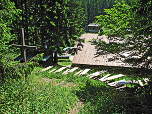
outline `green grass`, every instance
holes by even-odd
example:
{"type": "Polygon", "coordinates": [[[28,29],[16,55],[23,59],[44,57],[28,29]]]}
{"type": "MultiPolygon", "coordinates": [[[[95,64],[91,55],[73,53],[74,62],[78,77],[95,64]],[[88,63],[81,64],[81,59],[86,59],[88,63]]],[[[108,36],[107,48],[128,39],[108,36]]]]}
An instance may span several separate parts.
{"type": "Polygon", "coordinates": [[[70,59],[58,59],[58,62],[70,62],[70,59]]]}
{"type": "Polygon", "coordinates": [[[58,59],[58,63],[61,67],[62,66],[72,65],[72,61],[69,60],[71,59],[58,59]]]}
{"type": "MultiPolygon", "coordinates": [[[[23,80],[13,81],[13,80],[6,84],[3,84],[3,85],[0,91],[1,95],[0,94],[1,108],[0,113],[51,113],[68,113],[68,109],[69,110],[75,105],[77,100],[78,100],[78,97],[74,94],[73,89],[70,89],[65,87],[53,85],[53,82],[51,82],[47,83],[42,80],[40,73],[34,73],[34,71],[33,70],[32,75],[29,76],[29,85],[25,84],[23,80]]],[[[57,83],[58,83],[62,80],[57,79],[59,80],[55,81],[57,83]]],[[[41,68],[36,68],[39,69],[41,68]]],[[[47,74],[49,73],[44,73],[47,74]]]]}
{"type": "Polygon", "coordinates": [[[68,62],[58,62],[59,65],[63,66],[72,65],[72,61],[68,62]]]}
{"type": "MultiPolygon", "coordinates": [[[[149,105],[146,100],[146,99],[142,97],[138,97],[134,95],[129,94],[125,92],[116,91],[116,90],[108,86],[103,82],[96,80],[90,79],[84,76],[76,76],[73,74],[81,69],[76,70],[74,73],[70,73],[66,75],[62,75],[63,70],[61,73],[47,73],[54,68],[49,70],[44,72],[39,71],[44,68],[41,67],[36,67],[29,76],[29,85],[27,85],[24,79],[14,80],[10,79],[6,80],[6,82],[1,85],[0,92],[0,113],[17,114],[23,113],[42,114],[50,114],[54,113],[67,114],[76,104],[79,99],[84,105],[80,107],[79,114],[110,114],[122,112],[131,113],[135,113],[136,110],[143,111],[148,111],[148,105],[146,108],[146,104],[141,104],[140,99],[141,99],[149,105]],[[63,86],[69,83],[77,86],[63,86]],[[44,78],[51,81],[45,81],[44,78]],[[63,81],[65,81],[61,84],[58,84],[63,81]]],[[[100,70],[101,69],[97,68],[96,69],[92,69],[87,73],[90,74],[100,70]]],[[[127,74],[124,78],[129,81],[128,75],[127,74]]],[[[113,74],[118,74],[122,72],[113,73],[113,74]]],[[[106,73],[112,73],[110,70],[106,73]]],[[[60,67],[54,67],[57,69],[60,67]]]]}

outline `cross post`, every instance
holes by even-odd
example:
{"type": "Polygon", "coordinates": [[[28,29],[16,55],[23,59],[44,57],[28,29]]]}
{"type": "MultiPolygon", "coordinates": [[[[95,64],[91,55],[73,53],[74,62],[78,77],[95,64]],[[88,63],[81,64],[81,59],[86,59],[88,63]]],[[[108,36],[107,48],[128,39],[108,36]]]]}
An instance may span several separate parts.
{"type": "Polygon", "coordinates": [[[23,63],[24,62],[26,62],[26,49],[37,49],[37,46],[31,46],[25,45],[24,34],[24,28],[21,28],[21,39],[22,45],[20,45],[12,44],[13,47],[22,48],[23,63]]]}

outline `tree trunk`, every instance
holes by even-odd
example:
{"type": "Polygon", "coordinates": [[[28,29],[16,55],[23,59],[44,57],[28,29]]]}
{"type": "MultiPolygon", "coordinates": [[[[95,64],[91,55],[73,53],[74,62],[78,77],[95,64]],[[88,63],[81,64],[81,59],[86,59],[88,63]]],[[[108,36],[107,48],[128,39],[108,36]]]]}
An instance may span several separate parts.
{"type": "Polygon", "coordinates": [[[53,53],[51,53],[51,63],[53,63],[53,53]]]}
{"type": "Polygon", "coordinates": [[[58,61],[57,52],[56,50],[54,58],[54,62],[56,65],[58,61]]]}

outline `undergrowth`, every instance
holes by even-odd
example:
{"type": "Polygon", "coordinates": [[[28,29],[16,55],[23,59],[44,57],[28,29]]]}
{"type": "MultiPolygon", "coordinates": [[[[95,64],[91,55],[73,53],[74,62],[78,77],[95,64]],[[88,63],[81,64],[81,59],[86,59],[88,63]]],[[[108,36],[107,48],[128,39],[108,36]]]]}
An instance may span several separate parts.
{"type": "MultiPolygon", "coordinates": [[[[5,83],[2,84],[0,90],[0,113],[10,113],[14,114],[23,113],[44,113],[48,114],[53,113],[61,113],[65,114],[69,112],[76,104],[79,100],[85,104],[79,111],[80,114],[103,114],[122,113],[126,113],[130,114],[131,113],[137,114],[140,112],[148,114],[152,112],[150,109],[152,109],[151,104],[151,92],[150,93],[143,91],[143,89],[136,91],[138,93],[116,91],[115,89],[108,86],[103,82],[96,80],[90,79],[84,76],[73,75],[81,69],[79,69],[72,73],[65,75],[62,74],[63,70],[61,73],[47,73],[54,68],[44,72],[39,72],[44,68],[40,67],[35,67],[29,76],[29,85],[26,83],[24,78],[18,79],[5,79],[5,83]],[[70,83],[78,85],[71,88],[62,86],[70,82],[70,83]],[[50,81],[43,80],[45,79],[50,80],[50,81]],[[63,81],[62,85],[60,83],[63,81]]],[[[99,69],[92,69],[87,73],[90,74],[100,70],[99,69]]],[[[111,72],[108,72],[100,77],[104,76],[111,72]]],[[[129,79],[126,75],[126,80],[130,80],[129,79]]],[[[55,67],[55,69],[59,69],[59,67],[55,67]]],[[[64,71],[68,69],[67,67],[64,71]]]]}
{"type": "Polygon", "coordinates": [[[1,93],[0,96],[0,113],[44,113],[68,113],[69,110],[75,105],[77,100],[78,100],[77,96],[75,95],[72,89],[69,89],[65,87],[64,88],[60,86],[52,86],[51,82],[49,83],[42,82],[42,80],[38,75],[38,77],[35,75],[30,75],[29,78],[29,85],[25,84],[23,78],[22,80],[14,81],[10,79],[5,81],[7,82],[1,86],[0,93],[1,93]]]}

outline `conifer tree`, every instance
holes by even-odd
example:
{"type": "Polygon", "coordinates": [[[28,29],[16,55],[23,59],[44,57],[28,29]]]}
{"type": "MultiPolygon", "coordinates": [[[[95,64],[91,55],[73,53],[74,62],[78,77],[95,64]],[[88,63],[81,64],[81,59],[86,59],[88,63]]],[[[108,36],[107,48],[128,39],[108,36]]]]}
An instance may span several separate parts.
{"type": "Polygon", "coordinates": [[[14,42],[12,43],[19,44],[20,42],[20,34],[18,30],[16,29],[20,28],[24,28],[25,30],[25,38],[26,44],[32,45],[36,45],[47,53],[48,52],[50,52],[47,50],[57,49],[58,52],[60,52],[60,48],[59,47],[73,46],[78,37],[82,34],[83,31],[82,26],[84,19],[83,9],[82,9],[81,5],[81,1],[73,0],[55,0],[57,1],[45,0],[40,1],[38,0],[30,0],[26,1],[20,0],[12,0],[17,8],[22,9],[22,14],[20,15],[22,19],[23,20],[18,20],[13,23],[13,25],[15,25],[13,29],[18,36],[18,40],[14,40],[14,42]],[[47,43],[47,49],[44,48],[47,43]]]}
{"type": "Polygon", "coordinates": [[[1,52],[0,54],[3,55],[4,58],[4,54],[8,53],[8,51],[11,46],[9,44],[8,46],[9,42],[11,42],[14,38],[15,36],[10,32],[12,28],[11,29],[13,21],[17,19],[15,18],[20,16],[18,15],[22,12],[21,11],[20,9],[16,9],[15,6],[16,5],[12,2],[9,1],[11,0],[4,0],[0,2],[0,52],[1,52]]]}

